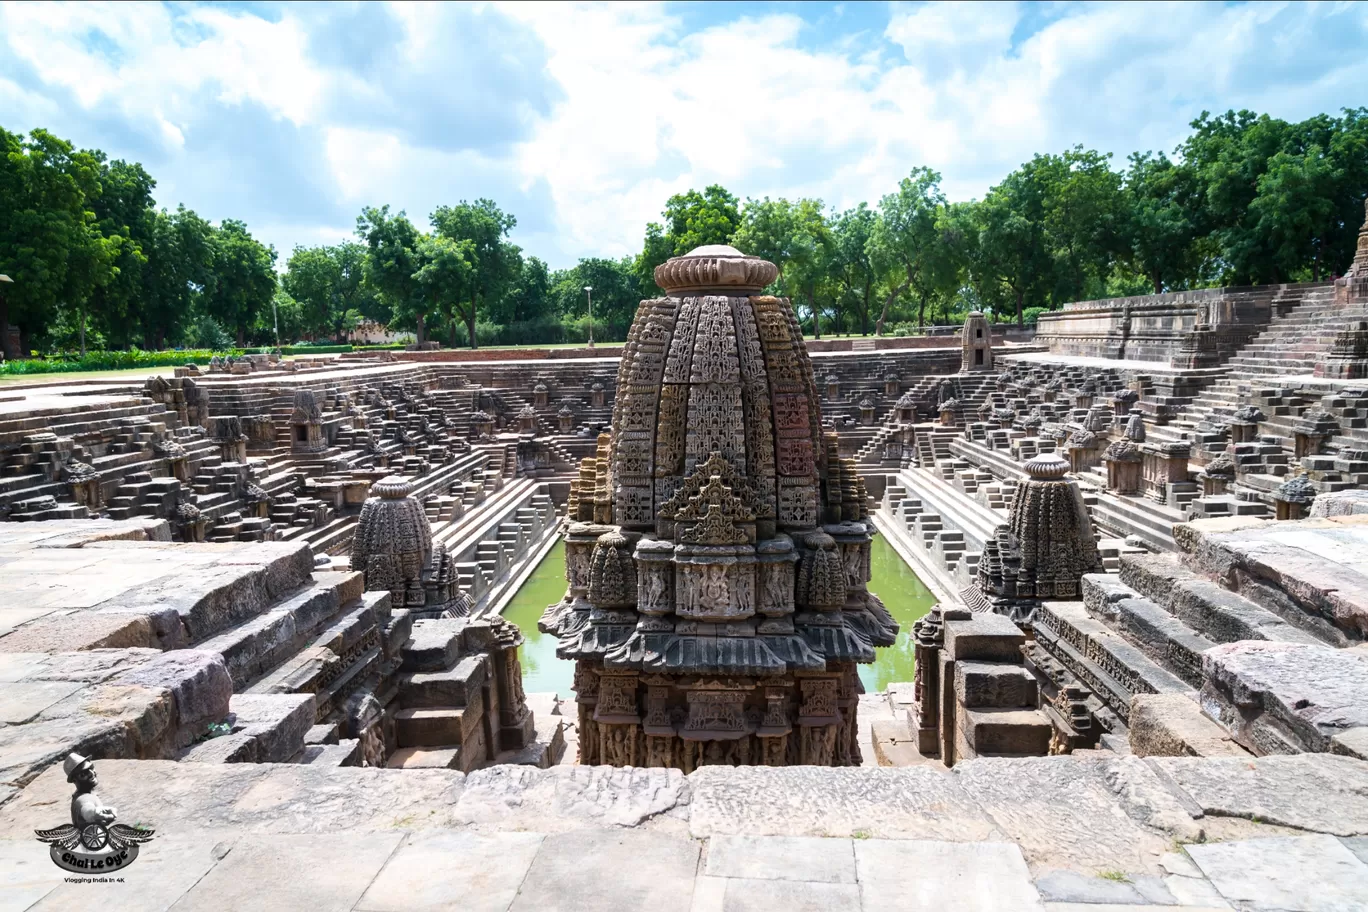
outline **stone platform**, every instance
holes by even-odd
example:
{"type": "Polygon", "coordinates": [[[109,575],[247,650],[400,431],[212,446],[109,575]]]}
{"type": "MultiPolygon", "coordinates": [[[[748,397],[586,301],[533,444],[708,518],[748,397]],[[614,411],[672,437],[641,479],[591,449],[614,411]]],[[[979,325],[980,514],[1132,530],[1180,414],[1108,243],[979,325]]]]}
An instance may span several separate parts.
{"type": "Polygon", "coordinates": [[[158,832],[120,883],[65,883],[31,832],[61,820],[70,789],[59,770],[49,770],[0,810],[0,909],[274,909],[351,910],[507,909],[680,910],[1052,910],[1056,912],[1115,912],[1119,910],[1349,910],[1368,906],[1368,763],[1324,754],[1259,759],[1076,757],[965,761],[954,769],[704,768],[686,776],[676,770],[593,767],[493,767],[468,775],[449,770],[329,769],[283,764],[178,764],[160,761],[100,761],[98,767],[104,799],[158,832]],[[820,809],[810,795],[838,796],[820,809]]]}

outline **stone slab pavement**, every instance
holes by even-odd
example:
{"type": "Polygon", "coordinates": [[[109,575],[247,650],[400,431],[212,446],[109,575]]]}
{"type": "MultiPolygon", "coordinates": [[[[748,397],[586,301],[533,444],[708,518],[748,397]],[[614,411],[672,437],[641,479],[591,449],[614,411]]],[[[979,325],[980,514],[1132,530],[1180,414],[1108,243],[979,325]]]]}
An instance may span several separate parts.
{"type": "Polygon", "coordinates": [[[205,830],[178,833],[152,840],[116,883],[68,877],[51,863],[43,843],[0,839],[0,912],[90,909],[145,912],[238,909],[325,912],[639,912],[744,912],[779,909],[785,912],[1110,912],[1246,910],[1253,912],[1351,912],[1368,908],[1368,870],[1363,842],[1322,835],[1248,840],[1191,846],[1166,858],[1167,877],[1051,872],[1033,876],[1015,843],[764,836],[717,836],[706,839],[649,830],[598,828],[551,834],[440,830],[318,834],[280,834],[205,830]]]}
{"type": "Polygon", "coordinates": [[[967,760],[953,769],[704,768],[686,776],[677,770],[498,766],[465,775],[452,770],[323,769],[308,765],[99,760],[101,795],[133,820],[158,830],[120,882],[65,879],[32,831],[55,826],[65,817],[71,790],[58,766],[18,790],[0,794],[0,910],[42,910],[395,910],[647,910],[651,912],[743,912],[754,909],[1112,912],[1148,910],[1368,911],[1368,763],[1347,757],[1300,755],[1264,758],[1043,758],[967,760]]]}

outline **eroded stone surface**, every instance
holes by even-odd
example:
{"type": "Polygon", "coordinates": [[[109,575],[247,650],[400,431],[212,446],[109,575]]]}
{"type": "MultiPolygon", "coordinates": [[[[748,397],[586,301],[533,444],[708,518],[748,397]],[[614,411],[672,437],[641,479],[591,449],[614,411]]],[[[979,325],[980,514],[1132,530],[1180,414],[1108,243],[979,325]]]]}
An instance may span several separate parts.
{"type": "MultiPolygon", "coordinates": [[[[462,790],[464,775],[450,770],[395,770],[284,764],[223,764],[104,760],[97,763],[102,799],[152,826],[234,827],[246,832],[324,834],[350,830],[377,831],[453,825],[452,811],[462,790]]],[[[65,808],[71,793],[59,765],[40,776],[18,796],[0,809],[0,838],[29,837],[34,828],[52,827],[53,808],[65,808]]]]}
{"type": "Polygon", "coordinates": [[[1309,912],[1340,912],[1368,907],[1368,867],[1336,839],[1326,836],[1284,837],[1189,846],[1187,852],[1226,899],[1251,912],[1283,912],[1290,910],[1309,912]]]}
{"type": "Polygon", "coordinates": [[[1251,759],[1225,758],[1151,758],[1146,761],[1169,776],[1207,815],[1237,817],[1335,835],[1352,836],[1368,834],[1368,764],[1352,758],[1328,755],[1305,754],[1294,756],[1251,759]]]}
{"type": "Polygon", "coordinates": [[[858,836],[889,838],[920,838],[967,841],[1001,838],[998,830],[951,775],[928,767],[845,770],[810,767],[721,769],[706,767],[688,776],[693,793],[689,827],[694,836],[731,835],[858,836]]]}
{"type": "Polygon", "coordinates": [[[1216,717],[1238,742],[1257,754],[1284,753],[1294,750],[1330,751],[1332,738],[1351,729],[1368,726],[1368,658],[1353,651],[1306,644],[1243,641],[1214,647],[1203,656],[1203,674],[1207,680],[1201,695],[1209,716],[1216,717]]]}
{"type": "Polygon", "coordinates": [[[627,768],[560,766],[545,770],[514,766],[496,766],[471,773],[453,814],[459,822],[492,825],[507,829],[523,829],[555,832],[590,825],[629,827],[690,804],[691,787],[680,770],[627,768]]]}
{"type": "Polygon", "coordinates": [[[954,776],[971,800],[978,802],[1003,833],[1019,843],[1029,863],[1049,868],[1068,868],[1091,873],[1102,870],[1149,871],[1174,839],[1194,839],[1200,835],[1200,827],[1158,777],[1137,757],[1089,759],[1070,758],[978,759],[955,766],[954,776]]]}

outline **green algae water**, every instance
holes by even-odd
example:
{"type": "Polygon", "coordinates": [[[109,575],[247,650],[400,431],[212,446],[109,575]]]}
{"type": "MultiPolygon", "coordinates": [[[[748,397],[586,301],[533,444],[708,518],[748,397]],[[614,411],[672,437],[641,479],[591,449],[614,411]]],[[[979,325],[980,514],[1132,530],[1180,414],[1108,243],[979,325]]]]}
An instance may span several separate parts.
{"type": "Polygon", "coordinates": [[[572,698],[573,663],[555,657],[557,641],[554,637],[537,630],[537,622],[548,605],[559,602],[566,590],[564,555],[565,544],[561,539],[550,550],[520,588],[503,612],[503,617],[519,626],[524,639],[520,652],[524,690],[528,693],[556,692],[563,699],[572,698]]]}
{"type": "MultiPolygon", "coordinates": [[[[872,548],[870,590],[879,596],[901,628],[895,645],[878,650],[876,664],[860,667],[859,673],[867,692],[882,691],[893,682],[909,682],[913,679],[914,645],[911,636],[912,623],[928,612],[935,598],[882,535],[874,537],[872,548]]],[[[547,606],[560,600],[565,591],[563,541],[558,541],[524,583],[504,611],[503,616],[520,628],[525,640],[519,651],[527,693],[556,692],[563,698],[570,698],[573,678],[573,663],[555,657],[556,639],[537,630],[536,623],[547,606]]]]}
{"type": "Polygon", "coordinates": [[[914,643],[910,634],[913,623],[927,613],[936,600],[934,596],[882,535],[876,535],[872,541],[870,591],[878,595],[899,625],[900,631],[894,645],[876,650],[877,659],[873,665],[860,665],[859,674],[866,691],[871,693],[885,690],[893,682],[912,682],[914,667],[914,643]]]}

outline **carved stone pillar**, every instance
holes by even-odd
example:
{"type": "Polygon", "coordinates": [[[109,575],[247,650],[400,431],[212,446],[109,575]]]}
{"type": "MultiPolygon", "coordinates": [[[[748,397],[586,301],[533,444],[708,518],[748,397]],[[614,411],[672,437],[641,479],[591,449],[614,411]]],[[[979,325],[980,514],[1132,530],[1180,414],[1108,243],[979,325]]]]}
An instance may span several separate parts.
{"type": "Polygon", "coordinates": [[[1188,461],[1190,457],[1190,444],[1183,442],[1147,443],[1142,446],[1144,490],[1146,496],[1160,503],[1167,503],[1170,485],[1189,482],[1188,461]]]}
{"type": "Polygon", "coordinates": [[[959,416],[960,406],[958,401],[954,399],[950,399],[940,404],[939,409],[939,416],[940,424],[945,427],[956,427],[959,423],[959,416]]]}
{"type": "Polygon", "coordinates": [[[1310,511],[1311,506],[1318,492],[1313,482],[1304,475],[1298,475],[1284,482],[1271,494],[1275,502],[1276,516],[1277,520],[1295,520],[1305,518],[1310,511]]]}
{"type": "Polygon", "coordinates": [[[1258,437],[1258,424],[1266,419],[1265,415],[1258,407],[1250,405],[1240,408],[1235,411],[1229,424],[1231,443],[1241,443],[1252,442],[1258,437]]]}
{"type": "Polygon", "coordinates": [[[557,415],[559,426],[559,432],[564,435],[572,433],[574,428],[575,414],[572,408],[567,404],[558,411],[557,415]]]}
{"type": "Polygon", "coordinates": [[[591,386],[591,403],[594,408],[600,408],[604,407],[605,401],[605,388],[601,382],[594,382],[591,386]]]}
{"type": "Polygon", "coordinates": [[[534,406],[539,409],[547,407],[549,399],[549,390],[545,383],[538,382],[534,387],[533,394],[534,406]]]}
{"type": "Polygon", "coordinates": [[[897,397],[900,391],[900,385],[898,377],[894,374],[889,374],[884,376],[884,392],[887,397],[897,397]]]}
{"type": "Polygon", "coordinates": [[[1127,437],[1112,443],[1103,454],[1107,472],[1107,484],[1108,490],[1121,495],[1133,495],[1141,493],[1143,487],[1142,456],[1136,444],[1127,437]]]}

